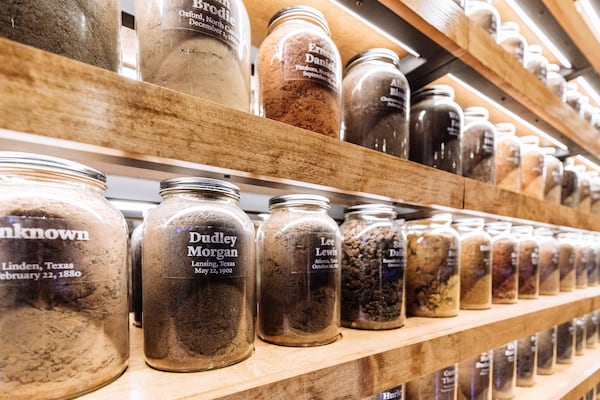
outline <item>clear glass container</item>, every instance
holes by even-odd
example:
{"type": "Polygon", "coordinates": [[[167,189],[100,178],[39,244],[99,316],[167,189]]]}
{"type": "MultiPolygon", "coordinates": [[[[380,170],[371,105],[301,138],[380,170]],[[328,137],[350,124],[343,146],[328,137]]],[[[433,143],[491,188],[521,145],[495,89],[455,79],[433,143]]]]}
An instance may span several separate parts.
{"type": "Polygon", "coordinates": [[[581,102],[580,102],[582,95],[579,91],[576,83],[572,82],[567,83],[566,102],[578,113],[580,112],[580,108],[581,102]]]}
{"type": "Polygon", "coordinates": [[[541,227],[535,229],[535,238],[539,248],[538,264],[539,276],[539,293],[542,295],[555,295],[559,293],[560,289],[560,270],[559,266],[560,254],[560,246],[559,242],[554,236],[554,230],[547,228],[541,227]]]}
{"type": "Polygon", "coordinates": [[[466,218],[462,219],[457,219],[454,223],[454,227],[460,236],[460,309],[487,309],[491,307],[492,299],[491,246],[491,238],[489,234],[484,231],[484,218],[466,218]]]}
{"type": "Polygon", "coordinates": [[[547,330],[538,333],[538,347],[537,370],[538,375],[549,375],[553,374],[555,370],[557,351],[556,343],[557,327],[555,326],[547,330]]]}
{"type": "Polygon", "coordinates": [[[560,98],[562,102],[567,102],[567,83],[565,79],[560,72],[560,66],[556,64],[549,64],[547,70],[547,79],[546,84],[550,90],[551,90],[560,98]]]}
{"type": "Polygon", "coordinates": [[[465,123],[462,141],[462,166],[463,176],[481,181],[493,185],[495,182],[495,138],[496,134],[494,125],[489,122],[489,113],[487,109],[483,107],[470,107],[463,110],[465,123]]]}
{"type": "Polygon", "coordinates": [[[131,305],[133,309],[133,325],[137,327],[142,327],[142,247],[143,227],[143,223],[140,223],[133,231],[130,238],[131,270],[131,305]]]}
{"type": "Polygon", "coordinates": [[[460,299],[460,246],[458,233],[451,226],[452,214],[438,214],[426,219],[407,221],[407,228],[408,249],[407,254],[407,279],[406,283],[407,303],[407,313],[414,316],[429,317],[452,317],[458,314],[460,299]]]}
{"type": "Polygon", "coordinates": [[[511,232],[511,222],[494,222],[486,224],[486,230],[490,235],[492,239],[492,303],[509,304],[516,303],[518,298],[518,262],[519,258],[518,247],[518,240],[511,232]]]}
{"type": "Polygon", "coordinates": [[[328,215],[329,201],[326,197],[306,194],[294,194],[270,198],[269,204],[270,215],[259,229],[257,240],[258,252],[258,333],[261,339],[276,344],[290,346],[312,346],[330,343],[340,338],[340,298],[341,276],[340,262],[342,237],[336,222],[328,215]]]}
{"type": "Polygon", "coordinates": [[[575,320],[573,319],[558,325],[557,328],[557,364],[569,364],[573,363],[575,352],[575,320]]]}
{"type": "Polygon", "coordinates": [[[539,246],[536,239],[533,235],[534,230],[533,226],[527,225],[512,226],[512,232],[518,240],[518,284],[519,298],[526,299],[530,299],[537,298],[539,294],[539,246]]]}
{"type": "Polygon", "coordinates": [[[409,153],[409,159],[416,162],[460,175],[462,174],[462,158],[461,145],[463,134],[463,113],[461,108],[454,100],[454,91],[450,86],[442,85],[429,86],[414,92],[411,99],[409,153]]]}
{"type": "Polygon", "coordinates": [[[595,177],[590,177],[589,181],[590,185],[590,213],[596,215],[600,215],[600,177],[594,176],[595,177]]]}
{"type": "Polygon", "coordinates": [[[591,191],[591,181],[599,175],[596,171],[586,171],[586,167],[580,165],[576,166],[577,170],[579,184],[578,187],[578,210],[584,213],[591,213],[592,198],[591,191]]]}
{"type": "Polygon", "coordinates": [[[500,15],[496,8],[492,4],[492,0],[467,0],[465,12],[471,21],[480,26],[491,35],[496,42],[498,38],[498,32],[500,25],[500,15]]]}
{"type": "Polygon", "coordinates": [[[501,24],[498,35],[498,42],[502,48],[504,48],[512,57],[525,66],[525,56],[527,52],[527,40],[518,32],[520,31],[518,23],[511,21],[506,21],[501,24]]]}
{"type": "Polygon", "coordinates": [[[515,398],[515,392],[517,373],[516,375],[517,341],[512,341],[493,350],[492,381],[492,398],[496,400],[506,400],[515,398]]]}
{"type": "Polygon", "coordinates": [[[183,0],[175,2],[158,0],[136,0],[136,26],[138,37],[138,73],[141,80],[208,100],[246,112],[250,112],[251,49],[249,18],[243,1],[239,0],[183,0]]]}
{"type": "Polygon", "coordinates": [[[591,246],[584,238],[581,234],[577,234],[575,250],[575,284],[576,288],[584,288],[588,286],[587,279],[589,264],[595,261],[593,259],[595,255],[591,246]]]}
{"type": "Polygon", "coordinates": [[[405,320],[405,296],[406,252],[407,244],[406,237],[402,229],[402,220],[397,220],[394,206],[382,204],[366,204],[349,207],[345,211],[345,219],[340,228],[344,239],[342,243],[341,302],[341,322],[344,327],[367,329],[384,329],[397,328],[403,325],[405,320]]]}
{"type": "Polygon", "coordinates": [[[541,46],[533,44],[528,46],[528,49],[526,57],[526,68],[539,80],[543,83],[547,85],[548,70],[548,60],[543,54],[541,46]]]}
{"type": "Polygon", "coordinates": [[[600,244],[599,239],[597,235],[590,232],[583,235],[582,240],[585,242],[589,249],[588,252],[588,257],[586,265],[587,277],[587,286],[597,286],[599,277],[598,265],[600,249],[600,244]]]}
{"type": "Polygon", "coordinates": [[[342,140],[406,159],[408,158],[409,144],[409,124],[410,92],[409,83],[400,70],[400,60],[397,54],[390,50],[377,48],[365,51],[352,58],[347,65],[342,85],[342,140]]]}
{"type": "Polygon", "coordinates": [[[489,400],[491,395],[491,390],[492,378],[491,373],[492,351],[488,351],[461,362],[458,365],[458,381],[457,400],[489,400]]]}
{"type": "Polygon", "coordinates": [[[105,199],[106,179],[104,174],[94,169],[68,160],[30,153],[0,152],[0,306],[0,399],[22,400],[75,397],[109,383],[120,375],[127,366],[129,354],[129,339],[127,241],[127,227],[122,214],[105,199]]]}
{"type": "Polygon", "coordinates": [[[586,346],[586,325],[587,321],[585,316],[575,318],[575,355],[584,355],[584,350],[586,346]]]}
{"type": "Polygon", "coordinates": [[[537,374],[538,352],[538,339],[537,334],[533,334],[524,337],[518,340],[517,351],[517,377],[516,382],[517,386],[528,387],[535,385],[536,381],[534,376],[537,374]]]}
{"type": "Polygon", "coordinates": [[[599,321],[598,319],[598,315],[592,312],[585,315],[586,325],[586,338],[585,347],[591,349],[596,348],[598,341],[598,325],[599,321]]]}
{"type": "Polygon", "coordinates": [[[576,250],[578,243],[578,234],[574,232],[562,232],[557,235],[557,239],[559,243],[559,259],[560,281],[560,291],[571,291],[575,290],[576,282],[575,259],[576,261],[576,250]]]}
{"type": "Polygon", "coordinates": [[[555,148],[550,147],[546,147],[541,149],[545,155],[544,158],[544,174],[545,178],[544,185],[544,200],[557,204],[561,204],[563,169],[563,163],[554,155],[556,150],[555,148]]]}
{"type": "Polygon", "coordinates": [[[580,180],[578,172],[578,168],[574,165],[566,164],[563,171],[562,188],[561,200],[561,204],[575,209],[579,208],[579,194],[580,180]]]}
{"type": "Polygon", "coordinates": [[[582,96],[578,98],[577,102],[576,109],[578,113],[581,118],[588,121],[588,123],[591,118],[591,115],[585,115],[590,113],[592,111],[591,110],[589,102],[589,97],[586,96],[582,96]]]}
{"type": "Polygon", "coordinates": [[[521,178],[521,143],[515,134],[515,126],[511,123],[501,123],[495,125],[496,131],[496,138],[495,143],[496,147],[495,154],[495,183],[498,187],[515,192],[520,192],[521,178]]]}
{"type": "Polygon", "coordinates": [[[457,396],[457,387],[456,383],[457,367],[455,364],[416,379],[410,381],[405,385],[406,389],[406,400],[456,400],[457,396]]]}
{"type": "Polygon", "coordinates": [[[38,1],[4,0],[0,4],[0,36],[18,42],[116,72],[120,71],[120,54],[119,37],[121,22],[121,9],[119,0],[89,1],[66,0],[59,3],[50,0],[38,1]]]}
{"type": "Polygon", "coordinates": [[[335,138],[340,138],[341,114],[342,67],[340,54],[330,35],[330,30],[324,15],[315,9],[305,6],[291,6],[281,10],[272,17],[267,27],[267,36],[261,43],[257,57],[256,68],[258,79],[258,97],[259,115],[335,138]]]}
{"type": "Polygon", "coordinates": [[[224,367],[248,358],[252,354],[255,332],[255,233],[252,221],[239,207],[240,189],[231,183],[208,178],[182,177],[163,180],[160,185],[161,204],[149,213],[144,223],[142,254],[143,264],[142,278],[144,349],[146,362],[155,369],[181,372],[205,370],[224,367]]]}
{"type": "Polygon", "coordinates": [[[544,199],[545,187],[545,158],[544,153],[539,146],[539,138],[535,136],[524,136],[520,138],[522,144],[521,151],[521,176],[520,193],[542,200],[544,199]]]}

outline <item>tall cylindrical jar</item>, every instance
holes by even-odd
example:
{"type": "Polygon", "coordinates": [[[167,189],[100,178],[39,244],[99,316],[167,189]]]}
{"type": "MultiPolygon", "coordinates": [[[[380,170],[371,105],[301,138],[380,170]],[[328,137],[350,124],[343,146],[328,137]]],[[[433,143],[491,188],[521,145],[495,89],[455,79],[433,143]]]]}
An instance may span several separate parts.
{"type": "Polygon", "coordinates": [[[527,50],[527,43],[525,38],[521,35],[518,23],[511,21],[505,21],[501,25],[498,36],[498,42],[502,48],[508,52],[512,57],[525,66],[525,57],[527,50]]]}
{"type": "Polygon", "coordinates": [[[516,382],[517,386],[528,387],[535,385],[535,375],[537,374],[538,346],[538,339],[537,334],[532,334],[519,339],[517,347],[517,377],[516,382]]]}
{"type": "Polygon", "coordinates": [[[410,92],[409,83],[400,70],[400,60],[397,54],[388,49],[376,48],[360,53],[349,61],[346,68],[342,86],[342,139],[368,148],[407,159],[409,148],[409,126],[410,92]]]}
{"type": "Polygon", "coordinates": [[[0,36],[83,62],[116,72],[120,71],[120,55],[119,38],[121,22],[120,2],[116,0],[90,1],[65,0],[58,3],[54,1],[37,1],[5,0],[0,3],[0,36]]]}
{"type": "Polygon", "coordinates": [[[492,351],[488,351],[461,362],[458,365],[458,387],[457,400],[489,400],[491,395],[491,390],[492,378],[491,373],[492,351]]]}
{"type": "Polygon", "coordinates": [[[463,133],[463,115],[461,107],[454,100],[454,90],[448,85],[436,85],[429,87],[425,87],[414,92],[411,99],[409,159],[416,162],[460,175],[462,174],[462,160],[461,145],[463,133]]]}
{"type": "Polygon", "coordinates": [[[575,355],[583,355],[586,343],[586,320],[585,316],[575,318],[575,355]]]}
{"type": "Polygon", "coordinates": [[[532,44],[528,48],[528,50],[525,58],[526,60],[526,68],[540,81],[545,84],[547,83],[547,78],[548,74],[547,70],[548,66],[548,62],[547,58],[543,56],[542,50],[541,46],[532,44]]]}
{"type": "Polygon", "coordinates": [[[331,38],[328,24],[322,13],[315,9],[305,6],[291,6],[278,11],[269,21],[266,37],[259,48],[256,64],[258,80],[258,105],[259,115],[339,139],[341,123],[341,105],[342,71],[341,58],[337,48],[331,38]]]}
{"type": "Polygon", "coordinates": [[[547,70],[547,79],[546,84],[550,90],[551,90],[560,98],[562,102],[566,102],[567,88],[567,84],[565,79],[560,72],[560,66],[556,64],[549,64],[547,70]]]}
{"type": "Polygon", "coordinates": [[[487,309],[491,307],[492,298],[491,249],[491,239],[488,233],[484,231],[484,218],[465,218],[463,219],[457,219],[454,223],[454,227],[460,235],[460,246],[461,250],[460,257],[460,309],[487,309]]]}
{"type": "Polygon", "coordinates": [[[455,364],[413,380],[406,383],[406,400],[429,400],[433,399],[440,400],[456,400],[457,396],[457,387],[456,383],[457,367],[455,364]]]}
{"type": "Polygon", "coordinates": [[[492,0],[468,0],[466,4],[465,12],[471,21],[480,26],[491,35],[496,42],[498,38],[498,32],[500,25],[500,15],[497,9],[492,4],[492,0]]]}
{"type": "Polygon", "coordinates": [[[518,241],[518,286],[519,298],[530,299],[537,298],[539,294],[539,246],[536,239],[533,235],[534,230],[532,225],[520,225],[512,227],[512,231],[518,241]]]}
{"type": "Polygon", "coordinates": [[[560,289],[560,271],[559,267],[560,253],[560,246],[558,241],[554,236],[553,230],[542,227],[535,229],[535,236],[539,249],[538,265],[539,273],[539,293],[542,295],[555,295],[559,293],[560,289]]]}
{"type": "MultiPolygon", "coordinates": [[[[591,185],[592,180],[598,177],[598,173],[595,171],[587,171],[584,166],[576,166],[579,167],[577,171],[579,183],[578,188],[578,196],[579,202],[577,208],[580,212],[585,213],[591,213],[592,200],[591,185]]],[[[596,206],[599,207],[598,203],[596,206]]]]}
{"type": "Polygon", "coordinates": [[[0,152],[0,361],[0,400],[70,398],[93,390],[113,380],[125,370],[129,355],[128,281],[127,256],[127,229],[123,215],[104,198],[106,176],[95,169],[63,159],[28,153],[0,152]]]}
{"type": "Polygon", "coordinates": [[[586,321],[586,348],[591,348],[589,349],[595,348],[598,342],[598,315],[592,312],[585,315],[586,321]]]}
{"type": "Polygon", "coordinates": [[[142,247],[143,223],[140,223],[133,231],[130,238],[131,270],[131,300],[133,312],[133,325],[137,327],[142,327],[142,247]]]}
{"type": "Polygon", "coordinates": [[[573,319],[557,325],[557,364],[569,364],[573,363],[575,352],[575,320],[573,319]]]}
{"type": "Polygon", "coordinates": [[[492,391],[492,398],[498,400],[507,400],[515,398],[516,376],[516,371],[517,341],[512,341],[493,350],[493,359],[492,372],[493,376],[492,391]]]}
{"type": "Polygon", "coordinates": [[[538,375],[549,375],[553,374],[556,363],[556,353],[557,355],[556,341],[557,327],[555,326],[551,328],[540,332],[538,332],[538,347],[537,370],[538,375]]]}
{"type": "Polygon", "coordinates": [[[521,152],[521,178],[520,193],[542,200],[544,199],[545,187],[545,167],[544,162],[545,160],[544,153],[539,146],[539,138],[535,136],[524,136],[520,138],[522,143],[521,152]]]}
{"type": "Polygon", "coordinates": [[[514,124],[510,123],[501,123],[495,125],[496,133],[496,138],[495,142],[496,146],[494,161],[495,167],[495,183],[498,187],[515,192],[520,192],[521,178],[521,145],[520,140],[516,137],[514,124]]]}
{"type": "Polygon", "coordinates": [[[600,176],[593,176],[595,177],[590,177],[589,181],[590,187],[589,185],[590,195],[590,213],[596,215],[600,215],[600,176]]]}
{"type": "Polygon", "coordinates": [[[220,368],[240,361],[250,356],[253,350],[255,314],[255,256],[254,227],[252,221],[239,207],[240,188],[230,183],[208,178],[183,177],[164,180],[160,185],[161,204],[149,213],[144,223],[142,254],[143,268],[142,279],[143,307],[144,349],[146,361],[151,367],[163,370],[184,372],[220,368]]]}
{"type": "Polygon", "coordinates": [[[566,103],[569,105],[578,113],[580,112],[580,107],[581,103],[580,100],[582,96],[581,92],[579,92],[577,84],[574,82],[567,83],[566,103]]]}
{"type": "Polygon", "coordinates": [[[580,232],[577,236],[575,250],[575,284],[576,288],[584,288],[588,286],[587,275],[588,268],[588,264],[593,261],[592,259],[594,256],[593,251],[589,243],[586,241],[580,232]]]}
{"type": "Polygon", "coordinates": [[[405,294],[406,250],[407,244],[406,237],[402,229],[402,221],[396,221],[395,207],[383,204],[366,204],[349,207],[345,211],[345,220],[341,227],[342,237],[341,320],[342,325],[350,328],[373,329],[384,329],[397,328],[403,325],[405,320],[405,294]]]}
{"type": "Polygon", "coordinates": [[[276,344],[290,346],[310,346],[326,344],[335,341],[340,336],[340,295],[341,275],[339,258],[341,254],[342,237],[337,224],[329,215],[329,200],[323,196],[304,194],[293,194],[270,198],[269,204],[270,215],[259,229],[257,237],[258,257],[258,333],[261,339],[276,344]]]}
{"type": "Polygon", "coordinates": [[[487,109],[483,107],[469,107],[464,110],[464,119],[465,123],[462,144],[462,152],[463,176],[481,181],[493,185],[495,182],[495,138],[496,134],[494,125],[489,122],[489,113],[487,109]]]}
{"type": "Polygon", "coordinates": [[[183,0],[174,2],[155,0],[136,0],[136,25],[138,36],[138,70],[140,79],[168,88],[216,102],[246,112],[250,112],[250,91],[251,57],[250,26],[248,14],[242,0],[183,0]]]}
{"type": "Polygon", "coordinates": [[[492,303],[507,304],[516,303],[518,298],[518,243],[517,239],[511,232],[511,222],[493,222],[486,225],[486,231],[490,234],[492,241],[492,303]]]}
{"type": "Polygon", "coordinates": [[[429,317],[449,317],[458,315],[460,299],[460,246],[458,233],[451,226],[452,214],[438,214],[426,219],[415,220],[407,222],[407,237],[408,241],[407,262],[407,280],[406,284],[407,302],[407,313],[414,316],[429,317]]]}
{"type": "Polygon", "coordinates": [[[578,237],[577,233],[571,232],[562,232],[557,235],[557,239],[559,243],[559,259],[560,281],[560,291],[571,291],[575,290],[576,282],[575,259],[576,261],[576,248],[578,244],[578,237]]]}
{"type": "Polygon", "coordinates": [[[563,173],[563,164],[555,155],[555,148],[547,147],[541,149],[545,155],[544,158],[544,174],[545,178],[544,185],[544,199],[555,204],[561,204],[562,183],[563,173]]]}
{"type": "Polygon", "coordinates": [[[588,256],[586,264],[587,286],[598,286],[598,266],[598,254],[600,250],[600,244],[598,241],[598,236],[590,232],[586,232],[582,237],[583,242],[584,241],[588,248],[588,256]]]}
{"type": "Polygon", "coordinates": [[[579,208],[579,197],[580,177],[578,173],[578,169],[575,165],[569,164],[565,164],[563,172],[562,186],[561,199],[561,204],[575,209],[579,208]]]}

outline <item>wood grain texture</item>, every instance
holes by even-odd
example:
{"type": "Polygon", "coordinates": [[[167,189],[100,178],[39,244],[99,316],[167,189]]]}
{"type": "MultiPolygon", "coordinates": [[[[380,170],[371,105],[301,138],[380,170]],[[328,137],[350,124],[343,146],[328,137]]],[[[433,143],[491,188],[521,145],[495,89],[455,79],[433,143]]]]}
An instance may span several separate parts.
{"type": "Polygon", "coordinates": [[[310,348],[288,348],[271,345],[257,340],[255,354],[245,361],[224,369],[204,372],[179,374],[155,371],[144,364],[142,350],[142,334],[140,329],[132,328],[132,351],[129,369],[117,381],[83,398],[87,400],[167,398],[172,399],[224,399],[232,397],[257,400],[275,398],[316,399],[361,398],[420,376],[531,333],[539,331],[591,311],[594,301],[600,300],[600,286],[552,296],[544,296],[535,300],[519,301],[518,305],[494,306],[491,310],[475,311],[461,311],[458,317],[437,319],[409,318],[404,328],[386,331],[366,331],[343,329],[343,339],[329,345],[310,348]]]}

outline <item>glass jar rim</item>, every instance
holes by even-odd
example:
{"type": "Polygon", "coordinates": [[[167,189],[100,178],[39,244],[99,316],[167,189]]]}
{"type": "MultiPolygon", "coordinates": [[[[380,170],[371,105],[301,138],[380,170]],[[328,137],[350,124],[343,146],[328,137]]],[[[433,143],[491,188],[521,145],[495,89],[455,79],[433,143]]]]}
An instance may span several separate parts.
{"type": "Polygon", "coordinates": [[[424,87],[415,91],[412,95],[413,102],[419,100],[424,97],[431,96],[435,96],[437,95],[451,97],[449,98],[454,99],[455,94],[454,90],[451,86],[447,85],[433,85],[431,86],[424,87]]]}
{"type": "Polygon", "coordinates": [[[216,179],[200,177],[177,177],[175,178],[169,178],[160,182],[160,189],[159,193],[161,196],[175,191],[202,191],[220,193],[239,200],[240,196],[240,189],[232,183],[216,179]]]}
{"type": "Polygon", "coordinates": [[[330,209],[330,202],[328,198],[324,196],[320,195],[306,194],[290,194],[286,195],[282,195],[273,197],[269,199],[269,208],[281,206],[303,206],[308,205],[317,206],[326,209],[330,209]]]}
{"type": "Polygon", "coordinates": [[[373,48],[355,55],[349,60],[346,66],[346,72],[357,64],[361,62],[373,60],[377,60],[386,62],[391,64],[399,70],[400,64],[400,59],[398,55],[393,51],[389,49],[383,48],[373,48]]]}
{"type": "Polygon", "coordinates": [[[331,34],[329,25],[324,15],[318,10],[312,7],[308,6],[297,5],[283,8],[274,14],[269,21],[267,25],[267,34],[271,32],[273,28],[285,19],[292,17],[301,17],[314,23],[321,27],[329,37],[331,34]]]}
{"type": "Polygon", "coordinates": [[[489,111],[487,108],[480,106],[474,106],[472,107],[468,107],[463,109],[463,115],[464,115],[466,119],[467,117],[472,118],[481,118],[487,120],[489,119],[489,111]]]}
{"type": "Polygon", "coordinates": [[[392,205],[376,203],[371,203],[367,204],[361,204],[348,207],[344,209],[344,215],[367,214],[378,214],[380,213],[391,214],[394,219],[397,214],[396,208],[392,205]]]}

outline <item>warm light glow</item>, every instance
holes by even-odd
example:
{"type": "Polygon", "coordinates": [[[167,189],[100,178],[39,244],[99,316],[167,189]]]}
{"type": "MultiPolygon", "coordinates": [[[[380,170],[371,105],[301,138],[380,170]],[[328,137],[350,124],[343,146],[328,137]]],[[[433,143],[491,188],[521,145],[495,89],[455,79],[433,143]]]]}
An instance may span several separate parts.
{"type": "Polygon", "coordinates": [[[580,77],[576,78],[577,82],[586,93],[588,97],[592,99],[597,106],[600,106],[600,96],[598,93],[592,86],[583,76],[578,76],[580,77]]]}
{"type": "Polygon", "coordinates": [[[552,137],[545,132],[538,128],[519,116],[490,98],[484,94],[452,74],[448,74],[449,77],[458,84],[476,95],[493,107],[507,115],[509,117],[523,125],[559,148],[566,151],[568,148],[565,144],[552,137]]]}
{"type": "Polygon", "coordinates": [[[580,155],[575,156],[575,158],[583,164],[591,168],[596,171],[600,172],[600,166],[597,164],[591,161],[585,157],[580,155]]]}
{"type": "Polygon", "coordinates": [[[540,29],[524,10],[520,6],[518,1],[514,0],[505,0],[506,2],[528,27],[538,38],[544,45],[556,58],[565,68],[570,69],[572,68],[572,64],[568,59],[554,44],[553,40],[548,37],[542,29],[540,29]]]}

